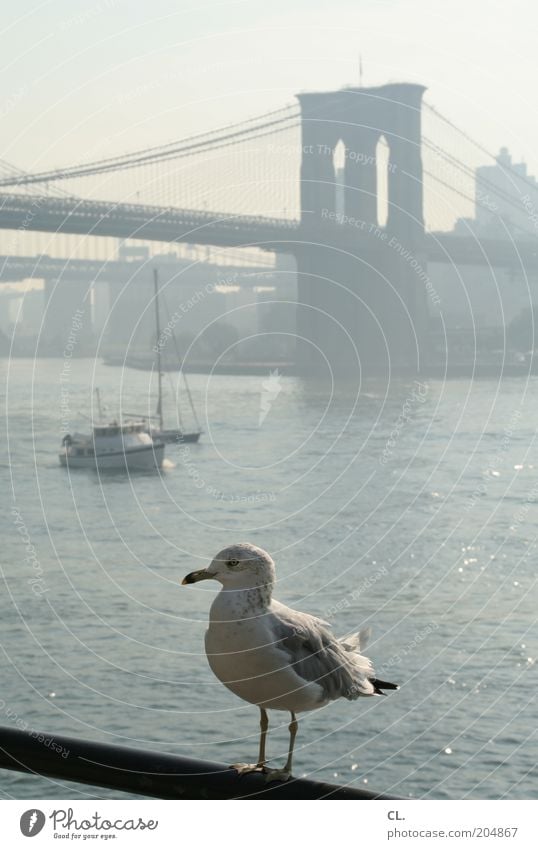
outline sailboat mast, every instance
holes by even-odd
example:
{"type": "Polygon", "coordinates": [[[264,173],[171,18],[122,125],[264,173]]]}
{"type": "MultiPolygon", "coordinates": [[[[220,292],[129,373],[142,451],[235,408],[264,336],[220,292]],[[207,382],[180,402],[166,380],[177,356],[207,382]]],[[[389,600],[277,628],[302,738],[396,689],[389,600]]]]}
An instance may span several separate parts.
{"type": "Polygon", "coordinates": [[[101,403],[100,392],[99,388],[96,388],[95,391],[97,398],[98,409],[99,415],[99,420],[102,421],[103,417],[101,403]]]}
{"type": "Polygon", "coordinates": [[[158,268],[153,268],[154,280],[154,291],[155,311],[156,333],[157,366],[158,378],[158,399],[157,414],[159,418],[159,425],[161,432],[163,429],[162,393],[162,379],[161,356],[161,349],[160,345],[161,341],[159,306],[159,287],[158,268]]]}

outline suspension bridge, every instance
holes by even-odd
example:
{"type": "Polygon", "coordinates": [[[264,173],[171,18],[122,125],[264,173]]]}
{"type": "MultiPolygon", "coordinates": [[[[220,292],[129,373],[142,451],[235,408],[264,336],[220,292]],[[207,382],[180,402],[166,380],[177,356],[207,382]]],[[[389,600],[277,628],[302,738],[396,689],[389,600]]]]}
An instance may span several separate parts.
{"type": "Polygon", "coordinates": [[[106,237],[217,246],[225,249],[251,247],[275,253],[292,253],[297,263],[299,361],[306,367],[319,355],[337,369],[357,360],[364,364],[399,358],[414,368],[425,355],[424,340],[433,288],[428,279],[428,262],[507,268],[524,275],[538,273],[537,211],[538,195],[534,179],[506,164],[502,181],[494,180],[486,166],[498,165],[499,159],[425,101],[423,86],[396,82],[375,88],[358,88],[299,94],[298,102],[245,121],[155,147],[59,168],[26,173],[6,163],[0,166],[0,229],[24,233],[75,234],[83,238],[106,237]],[[488,226],[477,232],[478,211],[488,226]]]}

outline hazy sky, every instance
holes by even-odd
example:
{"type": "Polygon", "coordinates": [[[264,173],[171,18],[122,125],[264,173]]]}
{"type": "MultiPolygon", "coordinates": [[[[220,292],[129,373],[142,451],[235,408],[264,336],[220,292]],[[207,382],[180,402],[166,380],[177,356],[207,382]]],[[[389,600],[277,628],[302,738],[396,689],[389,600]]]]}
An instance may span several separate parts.
{"type": "Polygon", "coordinates": [[[306,89],[328,89],[358,82],[358,54],[362,52],[365,85],[400,80],[423,82],[428,88],[427,99],[492,149],[507,143],[516,158],[525,157],[531,172],[538,173],[536,11],[530,0],[495,1],[487,0],[369,0],[238,0],[230,2],[196,0],[48,0],[3,0],[0,60],[2,67],[0,156],[28,170],[80,161],[175,139],[292,102],[294,93],[306,89]]]}

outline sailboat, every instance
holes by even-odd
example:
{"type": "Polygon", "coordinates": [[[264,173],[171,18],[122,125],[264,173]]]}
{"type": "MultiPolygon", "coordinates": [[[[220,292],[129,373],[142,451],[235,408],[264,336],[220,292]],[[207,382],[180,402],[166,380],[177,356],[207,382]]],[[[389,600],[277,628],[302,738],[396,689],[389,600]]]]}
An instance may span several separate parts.
{"type": "Polygon", "coordinates": [[[161,467],[164,457],[165,443],[147,431],[147,422],[141,419],[120,421],[116,420],[108,421],[103,418],[99,390],[95,389],[100,419],[92,423],[92,434],[68,433],[63,438],[59,456],[60,464],[71,469],[86,468],[111,471],[146,471],[161,467]]]}
{"type": "MultiPolygon", "coordinates": [[[[154,276],[155,327],[156,335],[157,367],[158,389],[158,399],[155,419],[158,421],[158,426],[150,425],[149,432],[153,440],[167,444],[174,443],[178,444],[191,443],[197,443],[202,433],[187,379],[181,368],[181,361],[174,334],[172,338],[176,349],[176,353],[180,367],[180,374],[182,378],[192,414],[196,427],[192,430],[187,430],[181,426],[177,428],[164,428],[162,379],[163,375],[160,339],[161,338],[160,323],[159,290],[158,268],[154,268],[153,272],[154,276]]],[[[180,418],[179,409],[177,418],[180,418]]]]}

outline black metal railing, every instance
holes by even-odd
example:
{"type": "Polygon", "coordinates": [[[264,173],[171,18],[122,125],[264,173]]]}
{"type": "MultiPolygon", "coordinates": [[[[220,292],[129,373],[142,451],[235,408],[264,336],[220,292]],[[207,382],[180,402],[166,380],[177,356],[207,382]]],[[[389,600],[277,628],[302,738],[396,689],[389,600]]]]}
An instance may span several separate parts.
{"type": "Polygon", "coordinates": [[[266,783],[264,775],[256,773],[240,776],[232,769],[221,764],[191,759],[154,751],[107,744],[52,734],[44,734],[1,727],[0,732],[0,769],[8,769],[44,777],[76,782],[161,799],[362,799],[392,799],[396,797],[350,787],[333,785],[294,777],[287,782],[266,783]]]}

